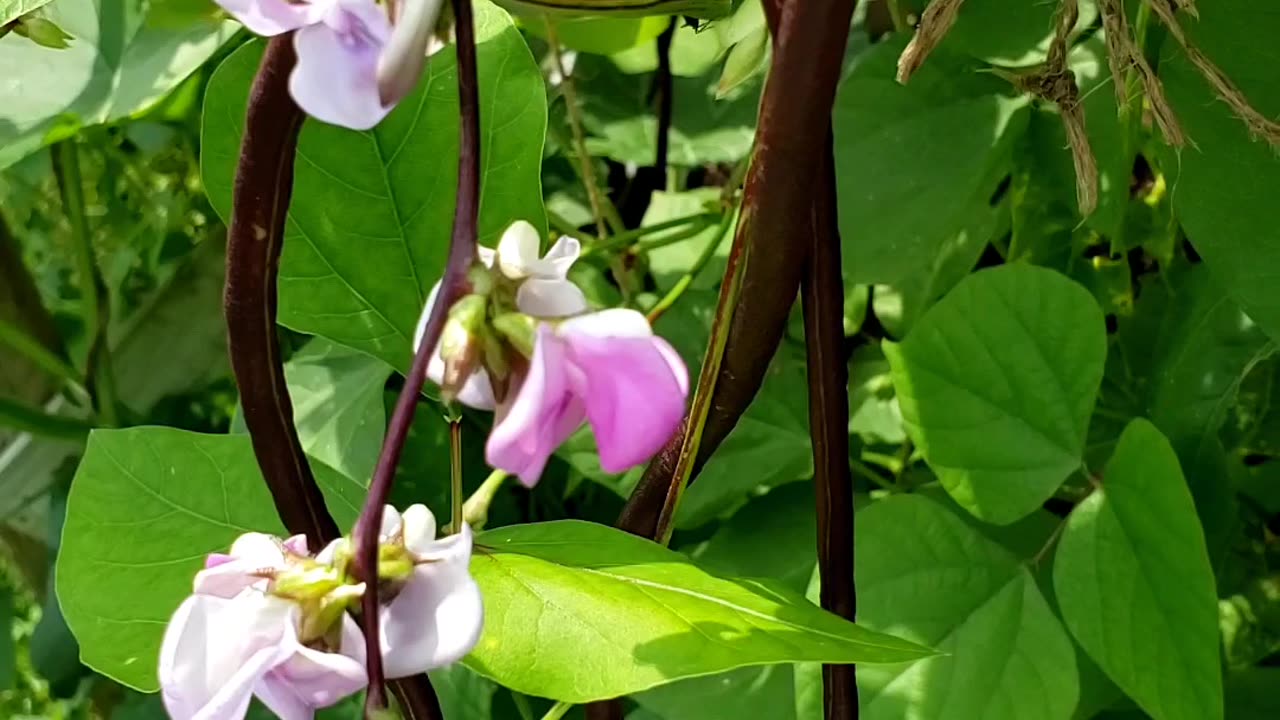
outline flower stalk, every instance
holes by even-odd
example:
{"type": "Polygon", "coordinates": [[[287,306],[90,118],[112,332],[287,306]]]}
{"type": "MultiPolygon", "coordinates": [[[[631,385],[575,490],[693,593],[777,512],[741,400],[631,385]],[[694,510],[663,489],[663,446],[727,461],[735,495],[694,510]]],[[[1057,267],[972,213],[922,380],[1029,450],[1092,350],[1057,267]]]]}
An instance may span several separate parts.
{"type": "MultiPolygon", "coordinates": [[[[382,659],[379,650],[377,571],[378,537],[383,510],[388,498],[426,376],[428,364],[436,351],[448,312],[468,287],[468,272],[477,256],[476,246],[480,184],[480,150],[478,71],[472,6],[470,0],[451,0],[456,24],[456,42],[460,120],[458,188],[450,250],[437,301],[426,319],[417,352],[395,407],[379,459],[373,474],[367,499],[354,531],[356,575],[370,585],[361,602],[365,625],[369,682],[366,699],[366,716],[375,717],[387,707],[382,659]]],[[[441,715],[436,700],[435,717],[441,715]]]]}

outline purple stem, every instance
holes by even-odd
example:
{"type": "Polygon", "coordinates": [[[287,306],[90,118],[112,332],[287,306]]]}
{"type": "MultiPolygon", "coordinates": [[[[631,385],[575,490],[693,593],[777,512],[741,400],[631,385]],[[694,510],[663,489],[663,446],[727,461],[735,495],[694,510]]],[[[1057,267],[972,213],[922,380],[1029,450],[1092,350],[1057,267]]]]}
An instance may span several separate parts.
{"type": "MultiPolygon", "coordinates": [[[[396,404],[379,459],[374,471],[366,502],[355,528],[355,572],[368,586],[361,602],[366,642],[369,682],[366,701],[366,715],[387,707],[379,637],[377,565],[378,539],[383,508],[387,502],[424,382],[428,363],[437,346],[449,309],[467,289],[467,272],[475,260],[480,186],[480,148],[478,74],[471,0],[451,0],[456,24],[456,44],[460,109],[459,171],[456,205],[450,251],[439,294],[423,333],[422,340],[396,404]]],[[[435,717],[440,717],[438,704],[435,717]]]]}

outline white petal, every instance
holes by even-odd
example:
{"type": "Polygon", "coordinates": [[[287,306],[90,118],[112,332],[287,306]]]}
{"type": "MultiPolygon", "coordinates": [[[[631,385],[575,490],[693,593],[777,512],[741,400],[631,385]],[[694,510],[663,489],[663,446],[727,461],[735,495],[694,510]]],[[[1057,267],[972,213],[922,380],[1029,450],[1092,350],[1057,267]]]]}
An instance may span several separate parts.
{"type": "Polygon", "coordinates": [[[621,308],[614,308],[575,317],[560,323],[557,329],[558,334],[564,335],[579,334],[597,337],[651,337],[653,333],[646,317],[638,311],[621,308]]]}
{"type": "Polygon", "coordinates": [[[464,525],[460,533],[438,541],[426,552],[434,561],[416,566],[412,577],[393,602],[383,610],[379,631],[387,678],[403,677],[455,662],[469,653],[479,638],[483,623],[483,606],[478,587],[468,572],[472,541],[469,527],[464,525]]]}
{"type": "Polygon", "coordinates": [[[565,279],[571,267],[579,258],[581,250],[581,244],[577,239],[569,236],[561,236],[552,247],[540,261],[539,276],[545,279],[565,279]]]}
{"type": "Polygon", "coordinates": [[[530,278],[521,283],[516,296],[517,308],[525,314],[540,318],[549,318],[566,317],[583,313],[589,309],[586,298],[581,289],[570,281],[535,278],[530,278]]]}
{"type": "Polygon", "coordinates": [[[260,533],[247,533],[242,535],[233,543],[230,554],[233,560],[199,571],[194,578],[193,587],[195,593],[228,598],[234,597],[246,588],[253,586],[265,587],[267,581],[262,574],[284,567],[284,554],[279,540],[272,536],[260,533]]]}
{"type": "Polygon", "coordinates": [[[534,270],[539,262],[540,238],[536,229],[528,221],[520,220],[511,224],[503,234],[497,248],[497,261],[500,271],[508,278],[519,279],[535,275],[534,270]]]}
{"type": "Polygon", "coordinates": [[[413,504],[403,512],[403,535],[405,546],[410,552],[419,555],[432,550],[437,530],[437,522],[430,510],[424,504],[413,504]]]}

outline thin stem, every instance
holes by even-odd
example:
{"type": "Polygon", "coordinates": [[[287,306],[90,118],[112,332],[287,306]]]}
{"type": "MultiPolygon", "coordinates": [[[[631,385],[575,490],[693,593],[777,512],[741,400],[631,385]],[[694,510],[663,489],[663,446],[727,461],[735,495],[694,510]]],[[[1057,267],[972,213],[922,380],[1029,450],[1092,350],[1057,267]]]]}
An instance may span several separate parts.
{"type": "Polygon", "coordinates": [[[671,126],[673,121],[674,89],[674,80],[671,65],[671,48],[678,21],[673,17],[668,26],[656,39],[658,65],[656,69],[654,80],[657,104],[657,128],[655,142],[655,172],[661,189],[668,186],[667,176],[671,126]]]}
{"type": "Polygon", "coordinates": [[[65,360],[50,350],[42,343],[13,324],[0,319],[0,343],[10,347],[27,358],[35,365],[53,377],[64,381],[78,400],[91,402],[88,392],[82,382],[78,371],[65,360]]]}
{"type": "Polygon", "coordinates": [[[588,234],[581,231],[565,218],[547,209],[548,221],[553,229],[563,235],[569,236],[579,240],[583,247],[588,247],[596,242],[596,238],[588,234]]]}
{"type": "Polygon", "coordinates": [[[656,322],[661,315],[678,301],[704,269],[715,255],[724,238],[726,233],[730,231],[733,219],[735,215],[732,210],[726,210],[718,227],[688,272],[681,276],[671,290],[650,309],[647,316],[650,324],[656,322]]]}
{"type": "MultiPolygon", "coordinates": [[[[476,246],[480,185],[480,106],[475,34],[471,0],[451,0],[455,20],[460,122],[458,189],[449,255],[437,300],[430,314],[411,367],[394,409],[379,459],[373,474],[367,498],[354,532],[356,575],[369,585],[361,601],[365,627],[367,666],[369,681],[366,698],[366,716],[372,716],[386,708],[386,702],[378,623],[377,561],[379,533],[383,509],[387,501],[423,386],[429,361],[437,346],[448,312],[467,287],[467,272],[477,258],[476,246]]],[[[441,716],[438,704],[434,708],[435,717],[441,716]]]]}
{"type": "Polygon", "coordinates": [[[455,533],[460,531],[464,513],[463,508],[462,463],[462,447],[461,418],[456,418],[450,421],[450,454],[451,500],[451,531],[455,533]]]}
{"type": "Polygon", "coordinates": [[[521,693],[513,690],[511,693],[513,703],[516,707],[518,712],[523,720],[535,720],[533,710],[527,697],[521,693]]]}
{"type": "Polygon", "coordinates": [[[0,398],[0,426],[13,428],[20,431],[54,439],[68,440],[80,442],[84,441],[93,426],[82,420],[49,414],[26,406],[5,398],[0,398]]]}
{"type": "Polygon", "coordinates": [[[555,21],[549,16],[543,16],[547,38],[556,71],[561,77],[560,88],[565,100],[567,113],[573,137],[575,151],[581,170],[581,176],[591,207],[597,230],[598,237],[602,239],[607,235],[606,223],[601,195],[596,176],[592,157],[587,149],[582,119],[574,82],[563,61],[562,51],[558,38],[555,21]]]}
{"type": "Polygon", "coordinates": [[[558,702],[545,713],[542,720],[560,720],[573,706],[573,704],[561,701],[563,702],[558,702]]]}
{"type": "Polygon", "coordinates": [[[283,362],[277,334],[277,271],[290,199],[297,139],[304,117],[288,92],[287,82],[296,60],[291,36],[285,35],[270,40],[250,94],[227,239],[227,269],[224,305],[230,359],[254,453],[281,520],[290,533],[307,535],[309,547],[320,548],[341,535],[326,507],[299,440],[283,371],[283,362]]]}
{"type": "MultiPolygon", "coordinates": [[[[586,256],[627,246],[651,235],[692,224],[697,225],[692,234],[696,234],[707,227],[713,219],[721,218],[715,213],[702,212],[691,215],[676,218],[651,225],[614,234],[603,241],[584,249],[581,255],[586,256]]],[[[642,249],[651,249],[685,239],[693,235],[682,235],[675,238],[661,238],[642,245],[642,249]]]]}
{"type": "Polygon", "coordinates": [[[100,276],[94,254],[91,234],[88,224],[79,155],[75,139],[71,138],[54,144],[51,148],[51,156],[64,212],[70,225],[72,240],[71,244],[80,292],[86,336],[89,340],[88,364],[85,375],[88,380],[98,417],[103,424],[113,426],[118,424],[114,377],[111,368],[107,329],[110,314],[104,285],[100,276]]]}
{"type": "Polygon", "coordinates": [[[880,488],[887,491],[894,492],[900,491],[891,481],[883,477],[870,466],[860,460],[851,457],[849,461],[851,469],[856,471],[865,477],[880,488]]]}
{"type": "Polygon", "coordinates": [[[887,0],[887,6],[895,32],[902,33],[910,33],[913,29],[909,20],[908,13],[903,7],[904,0],[887,0]]]}

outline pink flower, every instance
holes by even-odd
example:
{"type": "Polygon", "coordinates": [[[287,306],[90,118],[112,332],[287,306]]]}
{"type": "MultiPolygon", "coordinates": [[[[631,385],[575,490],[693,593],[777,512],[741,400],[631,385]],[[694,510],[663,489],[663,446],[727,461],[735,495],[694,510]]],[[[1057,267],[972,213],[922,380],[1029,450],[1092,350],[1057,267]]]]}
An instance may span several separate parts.
{"type": "Polygon", "coordinates": [[[284,720],[310,720],[317,708],[327,707],[367,684],[363,639],[354,621],[343,613],[324,638],[300,638],[305,616],[301,604],[268,593],[274,575],[287,571],[306,544],[295,537],[284,543],[270,536],[252,533],[239,537],[228,555],[212,554],[194,580],[194,593],[179,606],[167,627],[160,652],[159,675],[164,703],[174,720],[237,720],[245,715],[253,694],[284,720]]]}
{"type": "Polygon", "coordinates": [[[256,34],[271,36],[295,30],[294,42],[298,60],[289,82],[291,95],[308,114],[326,122],[358,130],[367,130],[382,120],[405,94],[412,90],[421,73],[441,4],[440,0],[400,0],[407,8],[394,29],[383,8],[372,0],[216,0],[224,9],[256,34]]]}
{"type": "MultiPolygon", "coordinates": [[[[567,279],[567,272],[580,255],[580,244],[575,238],[561,237],[544,256],[539,256],[540,238],[537,230],[527,221],[516,221],[504,232],[496,250],[481,246],[477,249],[480,261],[487,269],[496,266],[505,278],[520,282],[515,297],[517,309],[531,316],[541,318],[565,317],[585,312],[588,306],[582,291],[567,279]]],[[[458,401],[470,407],[483,410],[493,410],[496,406],[491,381],[487,373],[481,368],[469,376],[457,394],[458,401]]],[[[414,340],[415,350],[420,343],[427,320],[434,306],[439,289],[439,282],[432,289],[419,321],[414,340]]],[[[428,366],[427,377],[437,384],[443,381],[445,366],[439,348],[428,366]]]]}
{"type": "Polygon", "coordinates": [[[545,323],[538,326],[532,358],[517,392],[497,409],[497,418],[486,447],[486,458],[491,465],[519,476],[525,486],[535,485],[552,453],[585,421],[589,421],[595,435],[602,468],[609,472],[619,472],[650,459],[673,434],[683,415],[688,386],[687,368],[673,348],[663,339],[654,335],[645,317],[634,310],[613,309],[571,318],[557,324],[545,323]]]}

